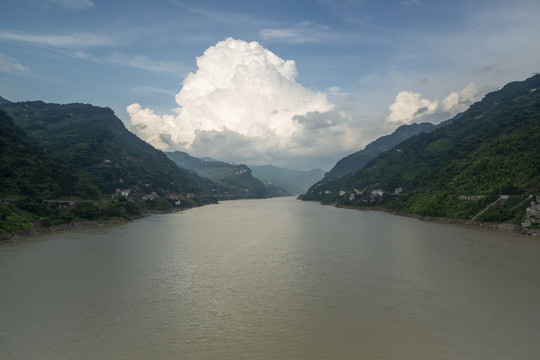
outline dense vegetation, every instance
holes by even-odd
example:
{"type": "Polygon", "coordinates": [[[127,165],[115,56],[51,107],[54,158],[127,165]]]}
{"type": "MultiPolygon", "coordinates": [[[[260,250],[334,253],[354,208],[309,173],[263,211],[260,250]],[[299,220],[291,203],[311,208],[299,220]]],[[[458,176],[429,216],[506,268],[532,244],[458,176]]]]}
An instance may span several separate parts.
{"type": "Polygon", "coordinates": [[[97,188],[86,176],[69,165],[60,158],[47,156],[42,149],[30,141],[5,112],[0,109],[0,199],[9,200],[17,200],[21,194],[25,196],[51,199],[64,198],[76,198],[99,199],[99,193],[97,188]]]}
{"type": "Polygon", "coordinates": [[[362,168],[379,154],[392,148],[403,141],[417,134],[430,132],[454,120],[453,119],[437,126],[430,123],[403,125],[396,129],[392,134],[380,137],[368,145],[362,150],[356,152],[338,161],[334,167],[329,172],[325,174],[323,179],[317,182],[310,187],[306,194],[306,198],[317,200],[322,198],[326,192],[334,192],[339,189],[344,182],[356,172],[362,168]]]}
{"type": "Polygon", "coordinates": [[[133,192],[149,193],[153,192],[172,193],[198,193],[202,190],[186,176],[185,170],[180,169],[163,154],[127,130],[123,124],[110,109],[83,104],[48,104],[40,101],[2,104],[1,107],[13,118],[15,123],[26,133],[28,137],[40,145],[48,154],[60,157],[74,167],[85,172],[103,194],[113,194],[118,189],[129,189],[133,192]]]}
{"type": "Polygon", "coordinates": [[[268,196],[265,185],[259,180],[254,178],[250,168],[244,164],[236,165],[214,160],[204,160],[190,155],[184,152],[177,151],[172,153],[167,153],[167,156],[179,166],[185,169],[193,171],[200,176],[207,178],[216,184],[212,189],[212,194],[220,199],[259,198],[265,198],[268,196]]]}
{"type": "Polygon", "coordinates": [[[157,211],[188,207],[216,201],[198,186],[191,174],[179,168],[162,153],[131,134],[110,110],[82,104],[56,105],[39,102],[13,103],[3,101],[0,110],[0,238],[5,238],[6,233],[15,233],[41,227],[49,227],[90,220],[115,221],[128,219],[146,210],[157,211]]]}
{"type": "Polygon", "coordinates": [[[346,206],[368,206],[377,205],[394,210],[428,216],[470,219],[481,210],[498,199],[500,194],[511,195],[508,199],[502,199],[478,217],[478,221],[508,221],[518,223],[523,219],[526,206],[531,203],[526,196],[540,192],[540,90],[540,74],[521,82],[510,83],[500,90],[489,94],[480,102],[476,103],[451,123],[432,132],[417,135],[399,144],[392,149],[379,155],[342,183],[330,194],[321,194],[323,202],[334,202],[346,206]],[[381,190],[377,195],[373,190],[381,190]]]}
{"type": "Polygon", "coordinates": [[[96,186],[84,175],[66,163],[60,157],[51,157],[45,154],[42,149],[30,141],[5,112],[0,109],[0,239],[4,233],[15,233],[32,229],[37,225],[47,227],[66,224],[75,221],[94,220],[98,218],[127,218],[140,213],[139,209],[131,203],[122,199],[106,202],[100,202],[100,194],[96,186]]]}

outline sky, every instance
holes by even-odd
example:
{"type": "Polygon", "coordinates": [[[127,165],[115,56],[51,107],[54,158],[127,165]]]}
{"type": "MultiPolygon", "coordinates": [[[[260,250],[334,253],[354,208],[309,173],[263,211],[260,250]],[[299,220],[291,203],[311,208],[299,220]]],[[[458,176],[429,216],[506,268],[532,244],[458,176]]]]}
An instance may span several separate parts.
{"type": "Polygon", "coordinates": [[[0,7],[0,96],[13,101],[41,100],[61,104],[76,102],[111,108],[130,130],[157,148],[166,151],[182,150],[195,156],[251,165],[272,165],[299,170],[318,168],[328,170],[342,157],[362,149],[370,142],[402,125],[417,122],[441,122],[464,110],[490,92],[512,81],[521,81],[540,71],[540,1],[470,0],[265,0],[197,0],[129,0],[2,0],[0,7]]]}

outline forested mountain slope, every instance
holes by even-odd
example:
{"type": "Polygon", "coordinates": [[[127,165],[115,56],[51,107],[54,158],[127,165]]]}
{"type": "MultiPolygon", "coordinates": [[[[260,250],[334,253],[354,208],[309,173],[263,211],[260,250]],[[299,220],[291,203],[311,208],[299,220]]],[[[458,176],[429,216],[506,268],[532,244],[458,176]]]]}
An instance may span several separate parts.
{"type": "MultiPolygon", "coordinates": [[[[510,83],[500,90],[489,94],[481,101],[472,105],[461,117],[445,127],[410,138],[389,151],[382,153],[348,179],[339,189],[351,195],[331,194],[324,200],[354,206],[362,206],[376,203],[392,209],[429,216],[453,217],[467,219],[488,202],[502,194],[538,194],[540,188],[540,74],[523,81],[510,83]],[[384,196],[374,196],[372,190],[381,190],[377,193],[384,196]]],[[[501,215],[500,219],[514,215],[510,208],[500,208],[500,212],[509,212],[501,215]]]]}
{"type": "Polygon", "coordinates": [[[0,199],[9,200],[17,200],[28,196],[46,199],[80,198],[87,199],[99,199],[99,192],[96,186],[84,175],[57,157],[51,157],[45,154],[41,148],[29,140],[22,131],[14,124],[12,119],[1,109],[0,112],[0,199]]]}
{"type": "Polygon", "coordinates": [[[119,188],[148,193],[153,191],[177,193],[201,193],[200,187],[188,178],[184,170],[179,168],[162,153],[127,130],[123,124],[110,109],[77,103],[64,105],[46,103],[39,101],[32,102],[8,103],[0,105],[14,120],[19,127],[48,154],[60,157],[73,166],[85,172],[92,181],[96,183],[103,194],[113,193],[119,188]]]}
{"type": "Polygon", "coordinates": [[[265,185],[259,180],[254,178],[250,168],[245,165],[236,165],[214,160],[204,160],[180,151],[175,151],[166,155],[180,167],[195,172],[200,176],[206,177],[217,184],[214,191],[212,193],[219,198],[224,199],[253,198],[267,198],[267,191],[265,185]]]}
{"type": "Polygon", "coordinates": [[[357,171],[362,168],[379,154],[392,148],[403,141],[417,134],[430,132],[443,125],[434,125],[430,123],[422,123],[418,124],[402,125],[391,134],[383,136],[370,143],[362,150],[356,152],[338,161],[334,167],[329,172],[324,175],[324,178],[311,186],[306,193],[308,198],[315,199],[320,199],[328,191],[335,191],[340,188],[345,181],[357,171]]]}
{"type": "Polygon", "coordinates": [[[449,194],[485,194],[511,185],[522,191],[536,191],[540,181],[540,90],[540,74],[525,81],[510,83],[500,90],[489,94],[480,102],[474,104],[457,120],[447,126],[427,134],[421,134],[402,143],[392,151],[382,154],[349,179],[345,185],[348,189],[355,188],[367,190],[374,186],[390,190],[400,186],[408,193],[421,191],[442,192],[449,194]]]}
{"type": "MultiPolygon", "coordinates": [[[[55,204],[85,200],[100,200],[100,194],[96,186],[85,175],[57,157],[48,156],[38,145],[32,142],[4,111],[0,109],[0,240],[9,239],[11,234],[31,230],[37,223],[47,226],[66,223],[71,220],[55,204]]],[[[73,214],[79,214],[80,206],[73,214]]]]}

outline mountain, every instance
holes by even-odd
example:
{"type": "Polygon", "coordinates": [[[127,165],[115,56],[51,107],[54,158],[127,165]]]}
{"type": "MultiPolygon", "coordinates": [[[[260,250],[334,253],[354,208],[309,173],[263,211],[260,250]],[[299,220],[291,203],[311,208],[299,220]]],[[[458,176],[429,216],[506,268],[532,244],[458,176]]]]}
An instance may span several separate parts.
{"type": "Polygon", "coordinates": [[[99,199],[100,194],[96,186],[82,173],[78,171],[57,157],[51,157],[45,154],[42,149],[27,138],[21,129],[16,126],[11,118],[1,109],[0,112],[0,198],[16,200],[28,196],[45,199],[79,198],[88,199],[99,199]]]}
{"type": "MultiPolygon", "coordinates": [[[[23,131],[15,125],[12,119],[1,109],[0,112],[0,240],[9,239],[13,234],[33,229],[38,224],[45,226],[64,224],[72,220],[69,215],[61,209],[59,204],[70,204],[73,200],[100,200],[100,194],[96,186],[85,175],[57,157],[52,157],[44,153],[40,147],[27,138],[23,131]]],[[[80,210],[86,206],[81,204],[72,214],[81,214],[80,210]]]]}
{"type": "Polygon", "coordinates": [[[360,170],[346,180],[338,189],[353,196],[341,196],[332,193],[326,200],[356,206],[376,203],[390,209],[429,216],[469,219],[481,209],[495,200],[500,201],[482,216],[483,220],[508,221],[519,223],[524,211],[523,205],[528,194],[537,195],[540,189],[540,75],[536,75],[524,81],[509,83],[500,90],[486,95],[482,101],[475,103],[457,119],[448,125],[428,133],[421,134],[404,141],[394,148],[379,155],[360,170]],[[374,196],[373,190],[386,196],[374,196]],[[501,198],[501,194],[509,196],[501,198]]]}
{"type": "MultiPolygon", "coordinates": [[[[212,194],[218,198],[223,199],[256,198],[266,198],[268,195],[264,184],[259,180],[254,178],[250,168],[244,164],[236,165],[214,160],[204,160],[180,151],[176,151],[171,153],[165,153],[169,158],[181,168],[193,171],[200,176],[207,178],[217,184],[212,190],[212,194]]],[[[212,186],[210,183],[206,185],[212,186]]]]}
{"type": "Polygon", "coordinates": [[[325,174],[323,179],[312,185],[307,191],[306,196],[312,199],[320,199],[328,191],[334,191],[340,187],[346,180],[349,177],[359,170],[372,160],[379,154],[390,149],[405,140],[421,133],[428,133],[453,121],[453,120],[437,125],[429,123],[402,125],[391,134],[383,136],[370,143],[362,150],[356,152],[338,161],[334,167],[329,172],[325,174]]]}
{"type": "Polygon", "coordinates": [[[314,169],[306,171],[293,170],[276,167],[272,165],[268,165],[264,166],[250,166],[254,177],[259,179],[266,185],[269,192],[274,196],[287,196],[305,193],[310,186],[324,175],[324,171],[320,169],[314,169]]]}
{"type": "Polygon", "coordinates": [[[10,103],[12,102],[0,96],[0,104],[3,104],[10,103]]]}
{"type": "Polygon", "coordinates": [[[162,153],[127,130],[121,120],[116,117],[111,109],[77,103],[64,105],[44,103],[40,100],[30,102],[8,103],[0,105],[13,119],[16,125],[22,129],[30,139],[38,144],[46,154],[60,158],[72,166],[84,172],[98,187],[102,194],[113,194],[118,189],[130,189],[132,194],[149,194],[153,192],[164,194],[185,194],[189,193],[202,194],[202,189],[189,178],[185,170],[179,168],[162,153]]]}

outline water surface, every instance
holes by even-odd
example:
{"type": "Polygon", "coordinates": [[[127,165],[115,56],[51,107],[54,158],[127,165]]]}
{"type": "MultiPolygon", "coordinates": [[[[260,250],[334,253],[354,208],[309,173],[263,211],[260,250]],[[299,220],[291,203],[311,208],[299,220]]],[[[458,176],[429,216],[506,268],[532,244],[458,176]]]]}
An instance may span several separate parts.
{"type": "Polygon", "coordinates": [[[174,214],[150,216],[125,225],[53,234],[0,245],[0,359],[420,359],[537,359],[540,352],[540,240],[518,234],[452,225],[430,223],[384,213],[347,210],[286,198],[263,200],[230,201],[174,214]]]}

